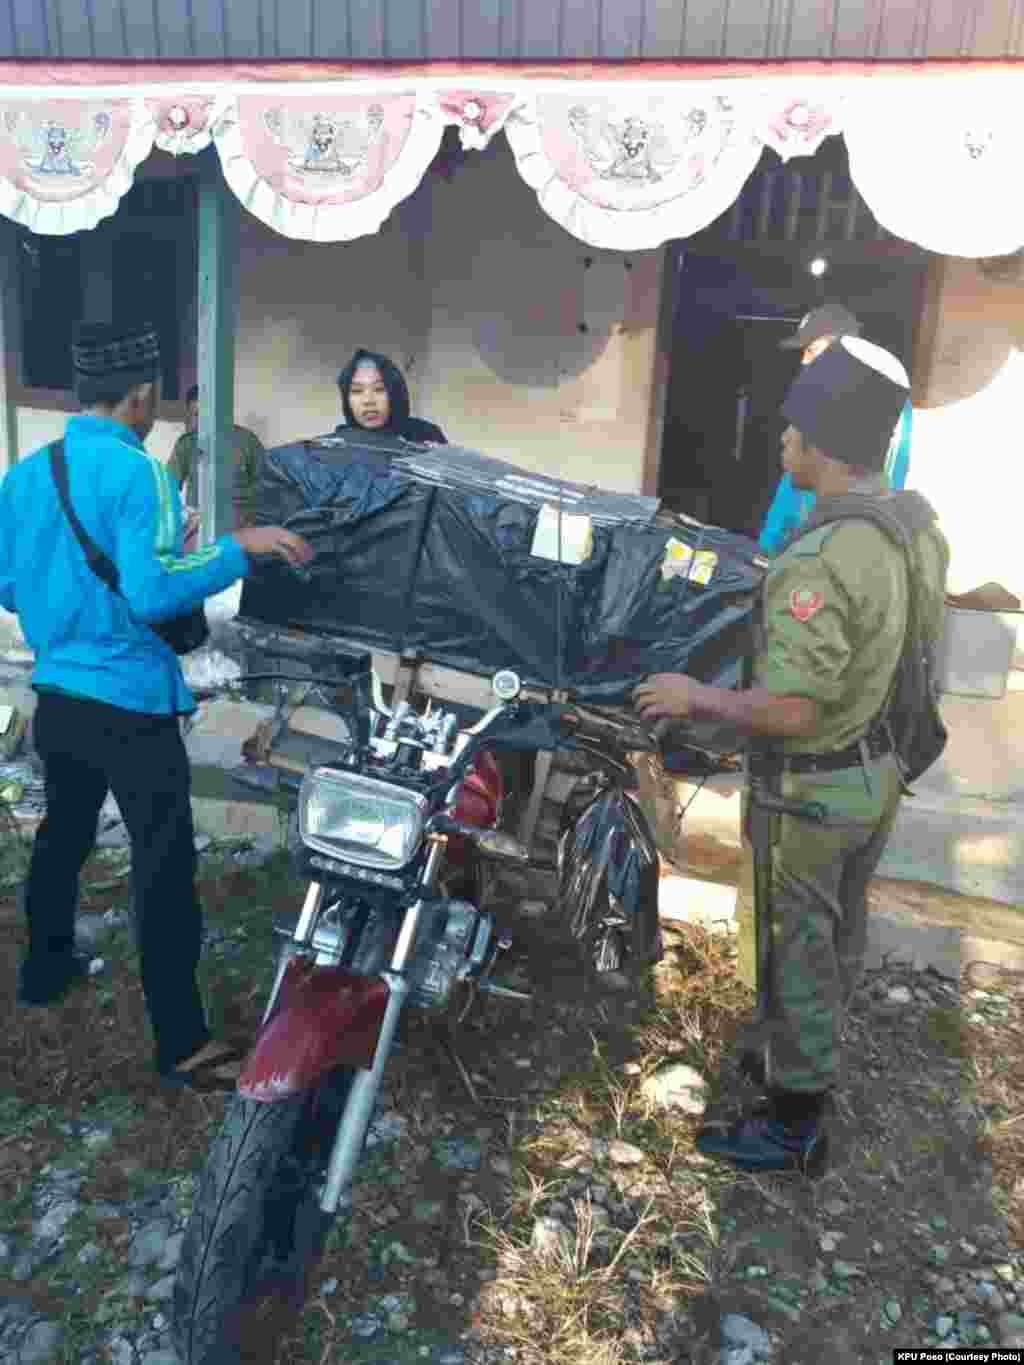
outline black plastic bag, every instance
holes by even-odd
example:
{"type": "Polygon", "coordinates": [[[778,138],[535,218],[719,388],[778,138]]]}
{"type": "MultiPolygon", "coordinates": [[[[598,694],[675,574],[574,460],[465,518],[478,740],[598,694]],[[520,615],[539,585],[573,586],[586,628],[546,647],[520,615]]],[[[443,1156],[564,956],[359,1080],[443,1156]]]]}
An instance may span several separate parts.
{"type": "Polygon", "coordinates": [[[597,973],[621,969],[636,970],[657,962],[664,955],[658,916],[659,860],[655,839],[637,800],[617,786],[594,785],[593,780],[583,779],[571,794],[563,809],[558,854],[558,905],[562,923],[583,949],[589,966],[597,973]]]}

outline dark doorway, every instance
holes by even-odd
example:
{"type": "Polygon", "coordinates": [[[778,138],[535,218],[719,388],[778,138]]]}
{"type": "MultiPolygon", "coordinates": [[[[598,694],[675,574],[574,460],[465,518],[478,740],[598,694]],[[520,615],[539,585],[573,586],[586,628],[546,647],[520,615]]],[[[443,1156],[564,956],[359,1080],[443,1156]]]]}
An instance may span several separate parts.
{"type": "Polygon", "coordinates": [[[681,251],[674,275],[677,288],[670,385],[667,398],[659,493],[672,509],[753,536],[757,535],[781,472],[779,454],[783,423],[777,411],[800,365],[798,353],[779,349],[779,342],[794,331],[802,315],[825,298],[839,298],[861,319],[864,336],[892,350],[911,373],[914,341],[923,297],[925,262],[886,257],[831,262],[824,280],[810,275],[806,250],[768,250],[751,246],[720,254],[681,251]]]}
{"type": "Polygon", "coordinates": [[[914,346],[922,307],[928,258],[925,252],[886,233],[853,186],[843,140],[832,136],[811,156],[784,164],[768,149],[732,207],[704,232],[674,246],[674,268],[668,275],[675,287],[671,374],[666,406],[659,492],[669,507],[756,537],[781,472],[779,448],[783,425],[777,410],[799,366],[798,354],[777,347],[808,310],[827,299],[839,299],[861,319],[864,336],[894,351],[913,378],[914,346]]]}
{"type": "Polygon", "coordinates": [[[155,237],[142,229],[119,232],[114,253],[113,270],[113,316],[152,323],[158,333],[161,357],[163,399],[178,399],[179,347],[180,325],[177,279],[177,260],[174,242],[155,237]]]}
{"type": "Polygon", "coordinates": [[[74,322],[82,315],[82,285],[81,236],[47,237],[26,232],[18,234],[21,289],[22,335],[22,382],[28,387],[66,391],[72,387],[71,339],[74,322]]]}

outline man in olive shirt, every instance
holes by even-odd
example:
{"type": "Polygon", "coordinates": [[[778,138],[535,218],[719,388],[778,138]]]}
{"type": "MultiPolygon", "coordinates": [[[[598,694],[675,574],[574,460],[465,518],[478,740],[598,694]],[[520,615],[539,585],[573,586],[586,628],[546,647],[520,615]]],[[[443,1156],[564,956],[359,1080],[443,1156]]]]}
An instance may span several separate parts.
{"type": "MultiPolygon", "coordinates": [[[[750,687],[738,692],[707,686],[683,675],[657,674],[636,688],[635,703],[645,719],[676,718],[725,722],[752,739],[750,763],[775,774],[781,797],[824,804],[828,813],[824,825],[781,814],[771,851],[772,898],[768,1017],[763,1022],[769,1101],[729,1128],[708,1124],[696,1140],[699,1151],[749,1170],[820,1169],[827,1149],[821,1118],[828,1093],[837,1085],[842,1017],[862,968],[867,936],[867,889],[892,829],[903,789],[886,728],[879,723],[902,652],[911,586],[904,552],[871,521],[846,519],[819,526],[782,551],[766,577],[750,687]]],[[[843,338],[798,376],[784,403],[783,463],[797,488],[817,494],[817,517],[827,521],[830,500],[853,493],[886,499],[883,467],[893,427],[908,393],[900,366],[888,352],[858,338],[843,338]]],[[[918,606],[924,631],[934,640],[941,626],[949,548],[934,523],[914,539],[921,582],[918,606]]]]}
{"type": "MultiPolygon", "coordinates": [[[[233,429],[233,484],[234,530],[255,525],[253,514],[258,476],[264,449],[258,437],[248,429],[235,425],[233,429]]],[[[198,481],[196,477],[196,460],[199,413],[199,390],[197,384],[189,390],[186,399],[185,432],[176,443],[167,466],[180,487],[185,490],[188,503],[194,508],[198,506],[198,481]]]]}

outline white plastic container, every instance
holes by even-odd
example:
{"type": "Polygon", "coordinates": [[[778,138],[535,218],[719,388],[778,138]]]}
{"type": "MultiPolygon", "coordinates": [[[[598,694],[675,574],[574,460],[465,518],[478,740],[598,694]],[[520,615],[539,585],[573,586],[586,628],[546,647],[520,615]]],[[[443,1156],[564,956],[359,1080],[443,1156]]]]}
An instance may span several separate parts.
{"type": "Polygon", "coordinates": [[[976,610],[946,605],[944,629],[937,656],[937,674],[940,691],[948,694],[998,700],[1006,695],[1008,677],[1017,647],[1018,630],[1024,621],[1024,612],[976,610]]]}

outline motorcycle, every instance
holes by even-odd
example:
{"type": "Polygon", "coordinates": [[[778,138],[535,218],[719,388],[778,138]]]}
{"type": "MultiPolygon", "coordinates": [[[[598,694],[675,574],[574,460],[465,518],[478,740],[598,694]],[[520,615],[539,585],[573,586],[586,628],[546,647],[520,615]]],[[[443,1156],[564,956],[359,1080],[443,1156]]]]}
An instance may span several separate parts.
{"type": "Polygon", "coordinates": [[[307,890],[298,918],[283,947],[261,1025],[208,1158],[182,1248],[173,1297],[173,1339],[183,1365],[218,1365],[263,1358],[298,1315],[332,1228],[351,1209],[351,1190],[401,1016],[407,1006],[462,1020],[481,994],[530,999],[492,981],[494,966],[510,944],[476,893],[478,868],[494,860],[524,867],[530,854],[502,825],[503,783],[494,752],[576,749],[589,754],[593,770],[572,803],[559,839],[560,905],[594,973],[640,966],[660,955],[657,931],[657,854],[652,836],[631,795],[630,753],[657,743],[642,726],[565,703],[525,699],[517,675],[501,671],[491,681],[497,705],[465,731],[442,709],[417,712],[407,701],[389,709],[369,654],[337,643],[308,648],[279,644],[275,652],[315,668],[318,677],[250,674],[229,685],[233,689],[265,677],[314,685],[345,721],[349,738],[329,764],[312,767],[297,783],[297,825],[307,890]]]}

